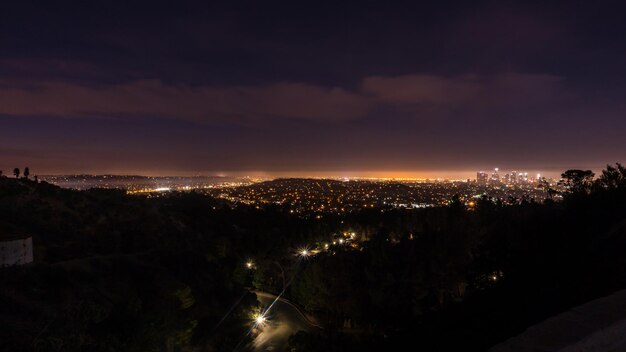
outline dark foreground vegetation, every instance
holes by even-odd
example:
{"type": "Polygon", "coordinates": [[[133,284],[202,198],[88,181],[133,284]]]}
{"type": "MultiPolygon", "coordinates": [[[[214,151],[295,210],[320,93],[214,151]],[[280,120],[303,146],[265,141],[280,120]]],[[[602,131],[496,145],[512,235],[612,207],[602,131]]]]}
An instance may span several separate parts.
{"type": "Polygon", "coordinates": [[[626,170],[619,166],[607,168],[594,182],[591,174],[574,170],[563,174],[569,190],[563,202],[530,202],[509,206],[485,196],[471,211],[457,198],[447,207],[417,210],[391,210],[369,209],[346,215],[305,219],[270,206],[260,209],[230,205],[195,193],[178,193],[156,198],[130,196],[115,190],[72,191],[33,181],[0,178],[0,232],[33,234],[36,262],[32,265],[0,269],[0,342],[10,351],[232,351],[238,344],[241,351],[252,336],[246,336],[257,302],[249,287],[281,293],[317,317],[325,328],[316,333],[300,333],[291,337],[291,346],[298,351],[363,351],[404,350],[403,345],[430,351],[481,351],[524,330],[531,325],[574,306],[626,287],[626,170]],[[319,247],[343,232],[355,232],[358,239],[349,246],[337,246],[306,259],[296,259],[293,252],[305,245],[319,247]]]}

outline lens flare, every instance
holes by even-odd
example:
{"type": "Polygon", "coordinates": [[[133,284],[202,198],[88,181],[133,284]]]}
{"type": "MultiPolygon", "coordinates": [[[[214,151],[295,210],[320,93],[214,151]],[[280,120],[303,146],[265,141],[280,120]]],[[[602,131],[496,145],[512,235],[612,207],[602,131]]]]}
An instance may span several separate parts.
{"type": "Polygon", "coordinates": [[[264,314],[255,314],[253,318],[253,322],[255,327],[260,327],[264,326],[267,322],[268,321],[264,314]]]}

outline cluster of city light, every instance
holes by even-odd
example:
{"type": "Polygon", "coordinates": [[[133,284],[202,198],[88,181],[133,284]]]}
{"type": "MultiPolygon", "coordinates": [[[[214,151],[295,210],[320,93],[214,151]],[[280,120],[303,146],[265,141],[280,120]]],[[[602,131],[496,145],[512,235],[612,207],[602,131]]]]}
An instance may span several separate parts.
{"type": "Polygon", "coordinates": [[[529,177],[528,172],[522,172],[512,171],[502,176],[499,173],[500,169],[495,167],[491,175],[484,171],[477,172],[476,177],[476,182],[480,184],[485,184],[490,183],[494,184],[517,185],[521,185],[528,184],[549,182],[549,180],[544,177],[539,173],[535,176],[537,178],[529,177]]]}
{"type": "Polygon", "coordinates": [[[487,277],[489,281],[495,282],[501,279],[504,275],[502,271],[495,271],[491,273],[487,276],[487,277]]]}
{"type": "Polygon", "coordinates": [[[347,182],[332,180],[302,179],[282,179],[253,184],[249,186],[225,189],[208,194],[228,200],[236,204],[252,205],[260,209],[265,205],[273,204],[287,207],[288,212],[297,216],[314,219],[323,219],[325,213],[344,214],[368,208],[380,208],[381,213],[390,208],[416,209],[447,205],[450,198],[456,194],[465,200],[487,194],[496,199],[512,199],[533,198],[539,200],[545,199],[545,186],[556,187],[552,181],[540,175],[527,178],[525,173],[517,174],[513,177],[508,174],[501,178],[496,170],[492,176],[484,172],[480,172],[476,180],[467,180],[456,182],[435,182],[425,183],[394,181],[387,182],[363,180],[347,182]]]}

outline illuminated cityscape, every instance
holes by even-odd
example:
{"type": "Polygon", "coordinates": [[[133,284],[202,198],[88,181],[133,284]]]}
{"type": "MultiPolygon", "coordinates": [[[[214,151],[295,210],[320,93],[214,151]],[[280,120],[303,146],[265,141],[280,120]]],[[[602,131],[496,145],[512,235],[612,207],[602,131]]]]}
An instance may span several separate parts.
{"type": "Polygon", "coordinates": [[[186,190],[243,186],[259,181],[259,179],[211,176],[181,177],[160,177],[138,176],[108,175],[69,175],[45,176],[40,177],[41,180],[63,187],[80,190],[95,188],[118,189],[122,189],[134,194],[137,193],[147,193],[161,191],[177,190],[182,191],[186,190]]]}
{"type": "Polygon", "coordinates": [[[349,181],[320,179],[278,179],[239,187],[233,187],[220,190],[207,190],[207,194],[236,203],[256,205],[272,204],[286,207],[297,213],[319,212],[340,213],[349,212],[364,208],[395,208],[414,209],[448,205],[451,198],[455,196],[468,205],[473,206],[477,200],[484,196],[492,197],[494,201],[499,200],[505,204],[517,204],[524,201],[542,202],[547,196],[547,188],[560,188],[556,182],[529,182],[513,183],[491,182],[486,184],[470,181],[429,182],[354,180],[349,181]]]}
{"type": "Polygon", "coordinates": [[[618,1],[525,1],[521,0],[353,1],[40,1],[3,1],[0,19],[0,352],[379,352],[383,351],[470,352],[626,352],[626,42],[625,4],[618,1]]]}
{"type": "MultiPolygon", "coordinates": [[[[266,180],[256,178],[212,177],[154,177],[105,175],[101,176],[87,175],[65,176],[42,176],[42,180],[64,187],[76,189],[104,188],[123,189],[130,194],[156,196],[165,192],[183,192],[194,191],[227,201],[234,205],[244,205],[261,206],[270,205],[283,207],[292,213],[300,214],[333,213],[337,214],[353,212],[363,208],[398,209],[416,209],[448,205],[451,199],[456,196],[469,207],[473,207],[480,198],[486,197],[504,204],[518,204],[522,202],[543,202],[548,196],[548,189],[564,191],[556,180],[548,180],[542,177],[528,178],[527,173],[513,171],[500,178],[497,167],[489,177],[482,171],[478,172],[476,180],[446,180],[440,181],[401,179],[328,179],[306,178],[285,178],[266,180]]],[[[557,192],[556,196],[549,195],[554,200],[561,199],[557,192]]]]}

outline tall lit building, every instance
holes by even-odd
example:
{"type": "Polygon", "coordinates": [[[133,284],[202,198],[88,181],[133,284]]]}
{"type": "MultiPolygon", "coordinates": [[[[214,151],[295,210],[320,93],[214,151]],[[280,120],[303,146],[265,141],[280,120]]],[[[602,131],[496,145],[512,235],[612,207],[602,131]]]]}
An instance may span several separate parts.
{"type": "Polygon", "coordinates": [[[499,169],[500,168],[495,168],[493,174],[492,172],[491,181],[495,183],[499,183],[500,181],[500,177],[498,173],[499,169]]]}
{"type": "Polygon", "coordinates": [[[518,182],[518,176],[517,171],[512,171],[511,174],[510,179],[510,183],[513,184],[517,184],[518,182]]]}
{"type": "Polygon", "coordinates": [[[482,171],[478,172],[477,173],[476,180],[478,184],[486,184],[488,180],[488,175],[486,172],[482,171]]]}

